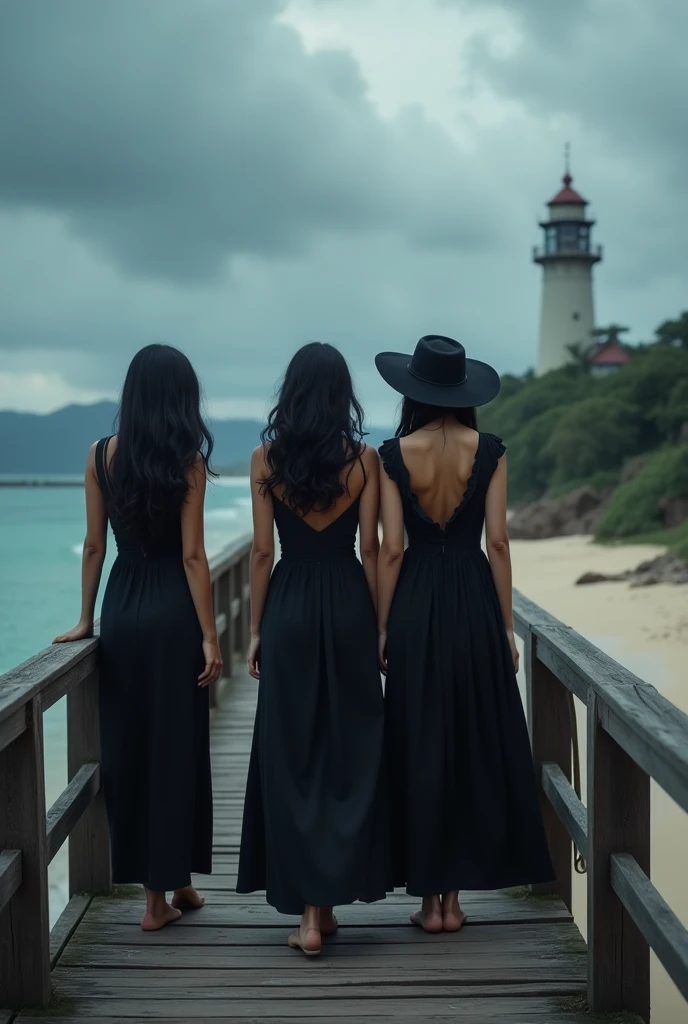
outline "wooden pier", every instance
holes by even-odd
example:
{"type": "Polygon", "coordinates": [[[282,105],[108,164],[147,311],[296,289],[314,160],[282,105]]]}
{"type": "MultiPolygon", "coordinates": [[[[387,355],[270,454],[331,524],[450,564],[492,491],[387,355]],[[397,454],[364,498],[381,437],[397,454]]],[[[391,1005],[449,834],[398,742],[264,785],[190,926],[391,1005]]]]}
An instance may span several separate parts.
{"type": "Polygon", "coordinates": [[[468,923],[458,935],[427,936],[407,923],[416,901],[398,892],[382,903],[339,908],[340,929],[316,960],[308,960],[284,944],[293,921],[276,914],[261,897],[235,894],[242,807],[257,690],[241,660],[247,629],[247,544],[241,541],[213,562],[216,608],[225,664],[235,669],[213,696],[212,749],[215,810],[214,875],[195,880],[207,897],[207,905],[158,933],[141,933],[142,893],[130,887],[110,890],[106,823],[99,777],[97,731],[97,640],[49,649],[0,679],[0,1007],[0,1024],[41,1020],[46,1024],[178,1021],[275,1023],[279,1021],[461,1020],[510,1024],[590,1024],[589,1004],[599,1011],[624,1011],[623,1022],[649,1021],[649,942],[681,989],[688,996],[688,934],[649,881],[649,774],[688,810],[688,718],[643,683],[526,599],[516,597],[518,630],[525,639],[529,723],[549,841],[558,874],[557,883],[544,890],[465,894],[468,923]],[[43,782],[42,711],[66,693],[68,702],[69,786],[46,816],[43,782]],[[48,929],[47,864],[69,835],[71,901],[51,933],[48,929]],[[588,703],[588,809],[576,794],[570,692],[588,703]],[[572,837],[588,863],[589,943],[587,949],[571,916],[572,837]]]}

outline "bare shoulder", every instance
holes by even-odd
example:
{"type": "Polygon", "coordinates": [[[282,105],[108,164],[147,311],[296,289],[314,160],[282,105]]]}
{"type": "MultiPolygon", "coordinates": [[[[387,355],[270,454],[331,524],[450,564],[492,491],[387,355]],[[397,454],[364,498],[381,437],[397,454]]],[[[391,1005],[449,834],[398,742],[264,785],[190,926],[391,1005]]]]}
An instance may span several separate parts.
{"type": "Polygon", "coordinates": [[[379,464],[379,458],[376,448],[361,442],[359,449],[359,457],[367,472],[375,472],[379,464]]]}
{"type": "Polygon", "coordinates": [[[269,444],[265,443],[257,446],[252,450],[251,463],[252,467],[261,468],[267,466],[267,454],[269,450],[269,444]]]}

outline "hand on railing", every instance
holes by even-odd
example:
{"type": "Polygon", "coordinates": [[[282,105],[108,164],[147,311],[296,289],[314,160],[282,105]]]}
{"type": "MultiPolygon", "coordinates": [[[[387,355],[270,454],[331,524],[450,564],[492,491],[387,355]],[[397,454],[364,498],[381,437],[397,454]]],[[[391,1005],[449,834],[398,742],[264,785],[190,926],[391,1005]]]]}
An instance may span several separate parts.
{"type": "Polygon", "coordinates": [[[519,668],[520,656],[516,644],[514,630],[512,629],[507,629],[506,632],[515,673],[518,673],[519,668]]]}
{"type": "Polygon", "coordinates": [[[260,634],[251,634],[249,648],[247,656],[248,670],[250,675],[256,679],[260,679],[260,664],[261,642],[260,634]]]}
{"type": "Polygon", "coordinates": [[[217,639],[212,640],[204,640],[202,645],[205,662],[205,669],[198,678],[198,686],[204,687],[216,682],[220,678],[222,671],[223,663],[217,639]]]}
{"type": "Polygon", "coordinates": [[[68,631],[59,635],[53,640],[53,644],[66,643],[73,642],[93,637],[94,626],[92,622],[90,623],[79,622],[75,627],[68,631]]]}

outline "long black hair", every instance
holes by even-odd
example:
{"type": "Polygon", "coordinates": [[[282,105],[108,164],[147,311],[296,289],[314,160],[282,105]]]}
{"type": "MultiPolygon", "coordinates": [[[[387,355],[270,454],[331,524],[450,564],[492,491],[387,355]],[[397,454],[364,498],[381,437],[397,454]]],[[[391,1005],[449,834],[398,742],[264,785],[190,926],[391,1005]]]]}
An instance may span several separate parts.
{"type": "Polygon", "coordinates": [[[168,345],[154,344],[141,349],[134,357],[126,374],[117,417],[118,440],[110,468],[111,498],[111,514],[117,525],[141,536],[155,537],[161,523],[179,515],[188,489],[187,474],[201,453],[204,471],[211,474],[209,463],[214,441],[201,413],[200,389],[197,376],[188,358],[178,350],[168,345]]]}
{"type": "Polygon", "coordinates": [[[472,407],[462,408],[450,408],[434,406],[419,402],[408,397],[403,397],[399,424],[396,431],[396,436],[405,436],[437,420],[443,420],[449,417],[453,417],[460,423],[477,431],[477,416],[476,409],[472,407]]]}
{"type": "Polygon", "coordinates": [[[330,509],[347,489],[348,475],[342,474],[346,467],[352,468],[360,453],[360,445],[363,434],[363,411],[354,393],[350,372],[344,357],[330,344],[314,342],[300,348],[290,361],[281,384],[276,403],[270,414],[261,438],[266,447],[266,459],[270,472],[262,484],[266,491],[281,490],[280,498],[301,515],[330,509]]]}

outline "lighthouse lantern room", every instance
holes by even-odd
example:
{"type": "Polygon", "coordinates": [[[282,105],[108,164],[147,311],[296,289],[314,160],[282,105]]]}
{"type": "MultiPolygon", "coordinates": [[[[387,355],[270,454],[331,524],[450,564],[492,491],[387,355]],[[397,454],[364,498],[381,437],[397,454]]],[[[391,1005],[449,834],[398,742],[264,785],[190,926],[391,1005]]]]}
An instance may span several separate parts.
{"type": "Polygon", "coordinates": [[[587,202],[572,186],[573,180],[569,172],[567,155],[567,165],[561,189],[548,203],[549,219],[540,223],[544,233],[544,245],[533,250],[533,260],[543,267],[542,297],[537,372],[541,375],[564,365],[572,360],[572,347],[585,351],[592,343],[594,316],[592,267],[603,258],[601,246],[592,246],[591,237],[594,221],[586,217],[587,202]]]}

